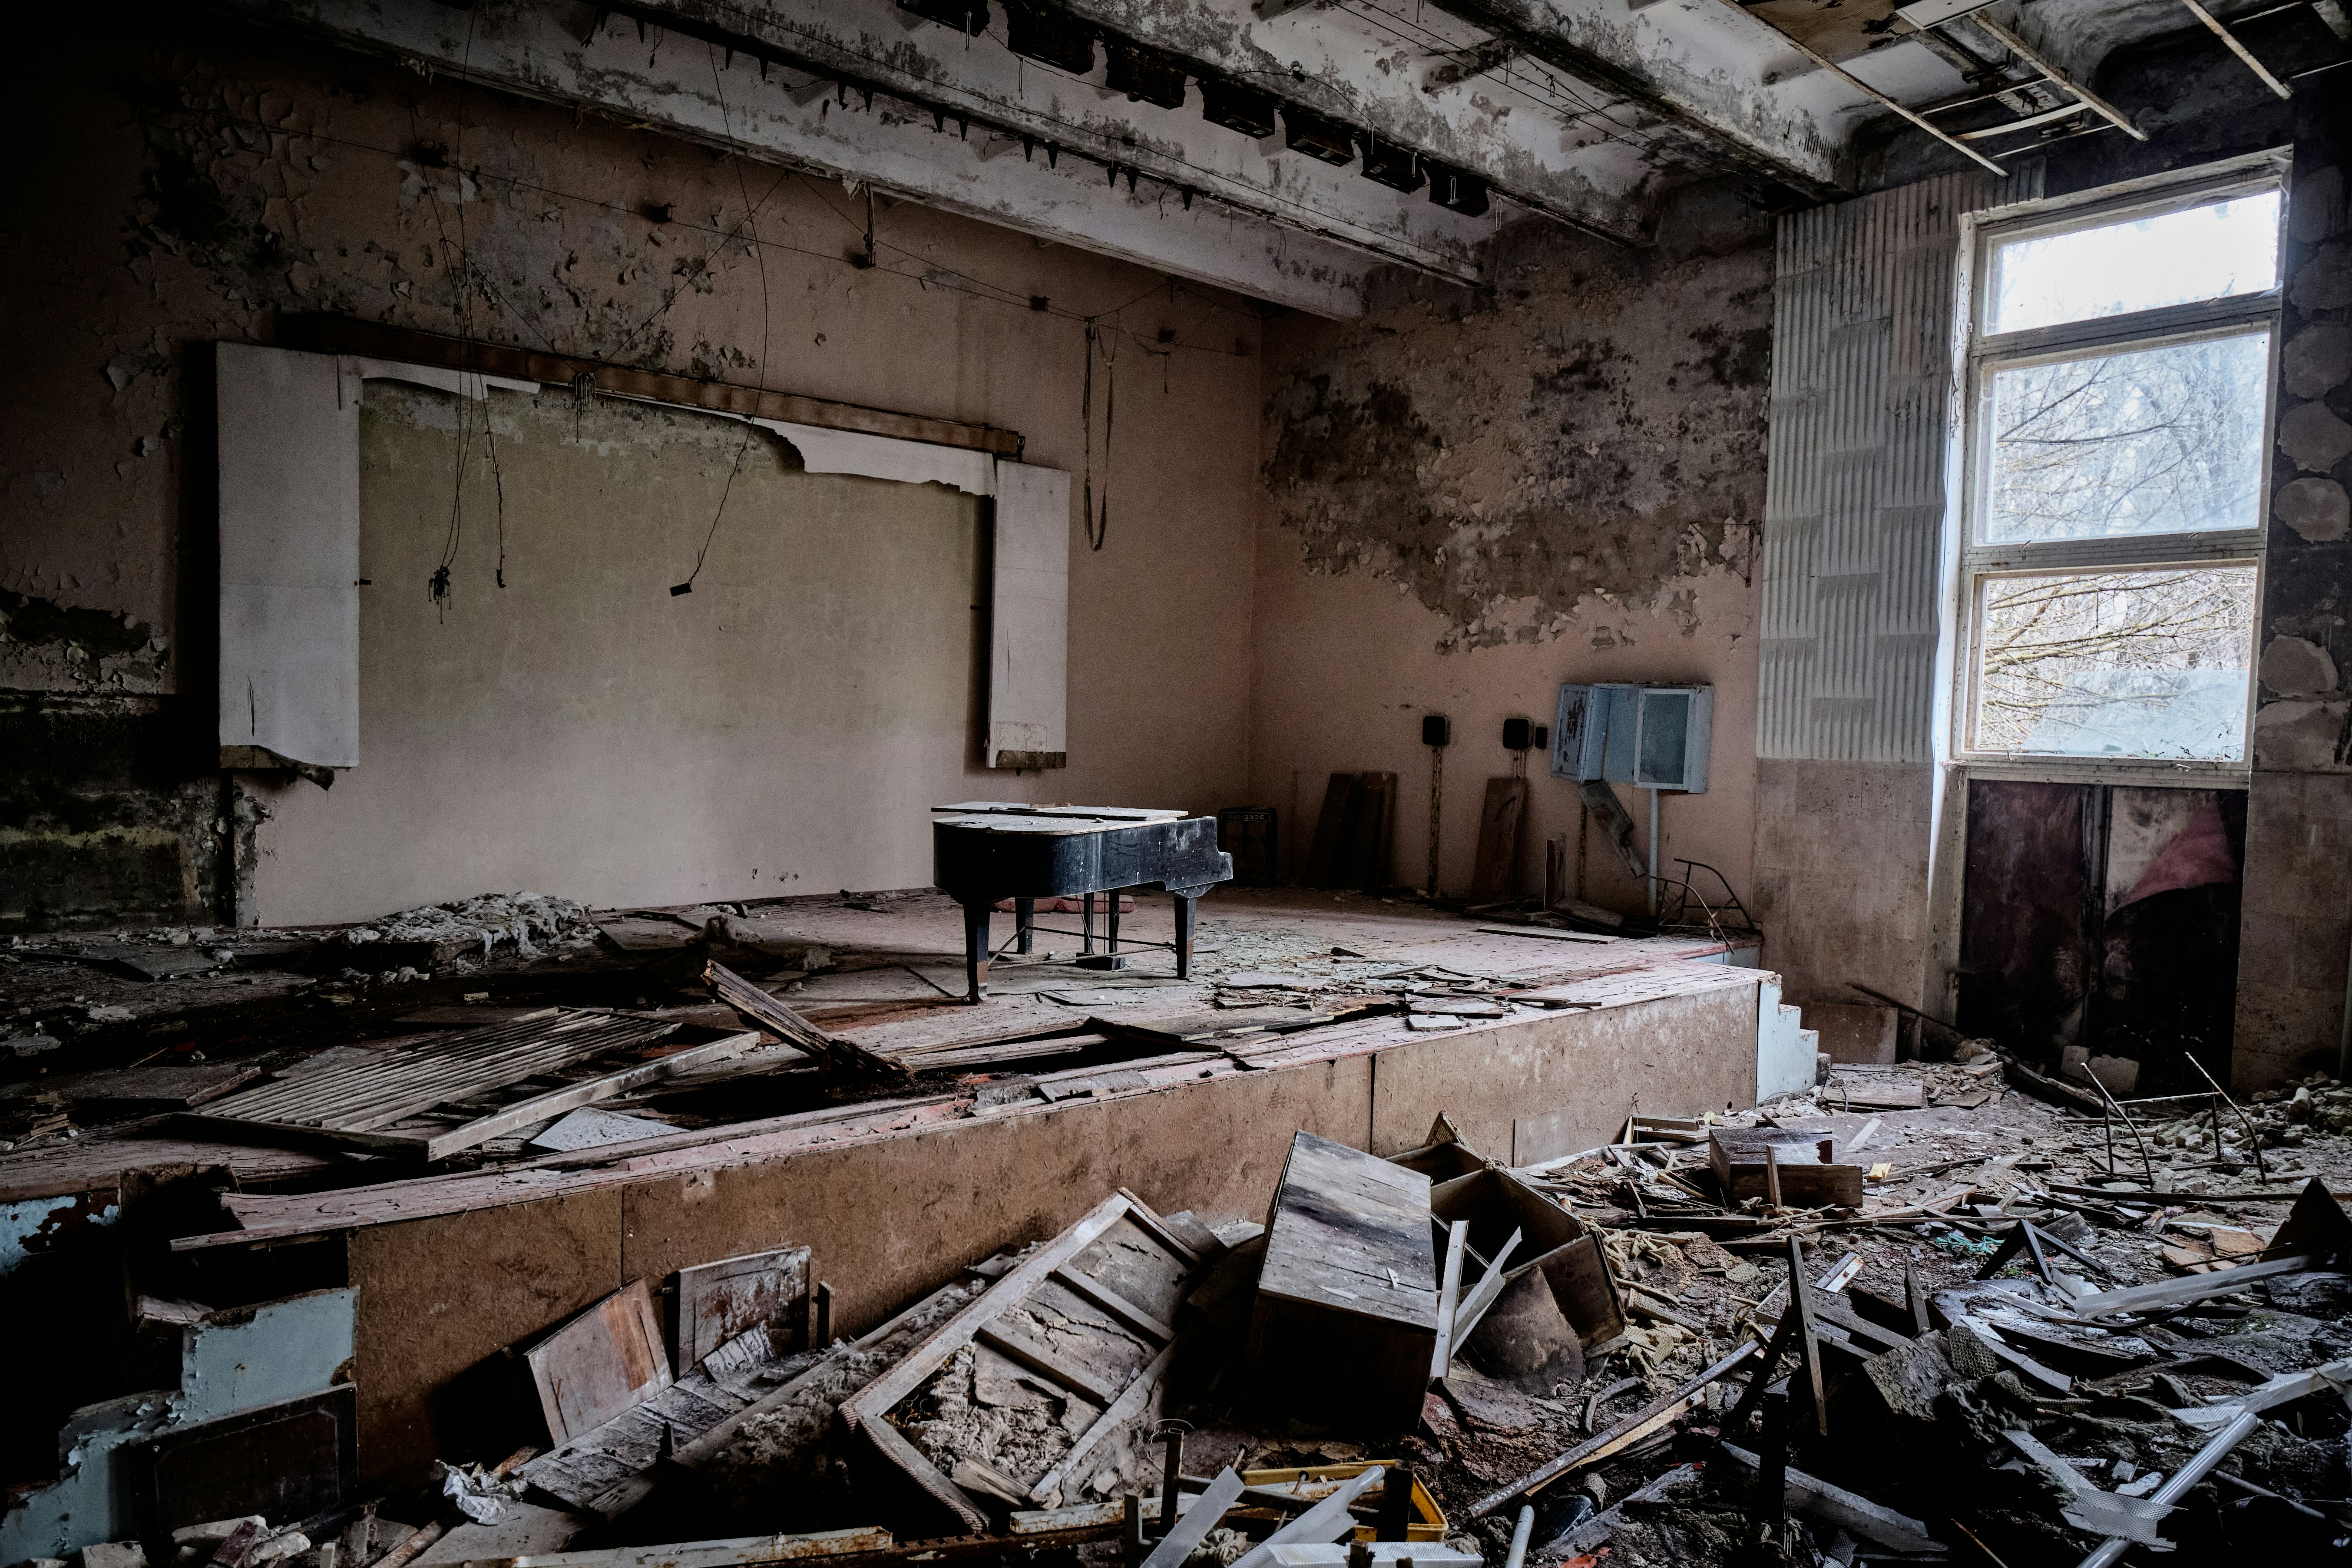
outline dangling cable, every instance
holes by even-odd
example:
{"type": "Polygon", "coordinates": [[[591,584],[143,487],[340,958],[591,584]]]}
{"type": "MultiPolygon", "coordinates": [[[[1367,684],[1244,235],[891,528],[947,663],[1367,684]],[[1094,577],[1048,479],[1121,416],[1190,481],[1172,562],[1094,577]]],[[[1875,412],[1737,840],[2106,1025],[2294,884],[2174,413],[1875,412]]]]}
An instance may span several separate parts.
{"type": "Polygon", "coordinates": [[[1081,416],[1084,447],[1084,481],[1081,513],[1091,541],[1094,506],[1092,479],[1091,398],[1096,335],[1095,318],[1086,318],[1084,342],[1085,362],[1082,387],[1081,416]]]}
{"type": "MultiPolygon", "coordinates": [[[[740,194],[747,205],[744,226],[761,280],[762,298],[762,349],[759,363],[759,374],[763,380],[770,350],[770,293],[764,268],[764,254],[760,246],[756,227],[756,207],[750,198],[740,153],[730,153],[737,176],[740,194]]],[[[670,595],[677,596],[690,593],[707,557],[735,482],[759,428],[747,418],[744,432],[712,521],[688,579],[669,588],[670,595]]],[[[726,134],[728,112],[723,95],[723,82],[715,47],[707,45],[722,121],[722,135],[726,134]]],[[[869,196],[869,249],[871,212],[869,196]]]]}
{"type": "Polygon", "coordinates": [[[1116,354],[1106,351],[1105,359],[1107,373],[1105,436],[1105,468],[1103,490],[1098,520],[1088,526],[1090,549],[1095,552],[1101,551],[1107,539],[1112,474],[1112,442],[1115,416],[1116,377],[1116,354]]]}

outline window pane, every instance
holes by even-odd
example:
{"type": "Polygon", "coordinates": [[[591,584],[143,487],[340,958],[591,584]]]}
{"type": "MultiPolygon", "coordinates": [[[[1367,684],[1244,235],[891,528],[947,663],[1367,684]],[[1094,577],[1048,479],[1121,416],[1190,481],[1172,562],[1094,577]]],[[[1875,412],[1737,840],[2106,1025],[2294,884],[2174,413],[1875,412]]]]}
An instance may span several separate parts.
{"type": "Polygon", "coordinates": [[[1986,331],[2005,332],[2265,290],[2277,285],[2280,192],[2274,191],[2089,229],[1996,244],[1991,257],[1986,331]]]}
{"type": "Polygon", "coordinates": [[[1998,371],[1991,375],[1988,489],[1982,541],[1990,543],[2247,529],[2258,526],[2270,337],[2258,332],[1998,371]]]}
{"type": "Polygon", "coordinates": [[[2237,760],[2242,756],[2256,576],[2252,565],[2186,570],[1986,578],[1980,584],[1975,749],[1981,751],[2112,758],[2237,760]]]}

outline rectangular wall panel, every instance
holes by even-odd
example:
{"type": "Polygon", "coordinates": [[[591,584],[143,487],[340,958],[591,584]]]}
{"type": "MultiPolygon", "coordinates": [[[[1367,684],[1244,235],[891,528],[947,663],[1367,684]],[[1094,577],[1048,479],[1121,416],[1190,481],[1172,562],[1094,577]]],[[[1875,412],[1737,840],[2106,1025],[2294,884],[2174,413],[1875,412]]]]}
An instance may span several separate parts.
{"type": "Polygon", "coordinates": [[[1069,476],[1066,471],[999,460],[997,467],[990,666],[985,762],[992,768],[1059,768],[1066,765],[1066,680],[1069,556],[1069,476]]]}
{"type": "MultiPolygon", "coordinates": [[[[351,359],[223,342],[217,348],[220,594],[218,740],[223,748],[259,748],[293,762],[343,768],[358,763],[359,369],[351,359]]],[[[223,759],[251,766],[250,754],[223,759]]]]}

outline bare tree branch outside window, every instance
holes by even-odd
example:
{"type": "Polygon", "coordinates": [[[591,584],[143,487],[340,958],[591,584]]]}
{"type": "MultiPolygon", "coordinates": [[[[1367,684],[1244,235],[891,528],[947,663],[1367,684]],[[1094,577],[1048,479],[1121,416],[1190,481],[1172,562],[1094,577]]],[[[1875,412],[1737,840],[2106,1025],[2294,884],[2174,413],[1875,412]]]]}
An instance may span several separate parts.
{"type": "Polygon", "coordinates": [[[2258,522],[2269,333],[2258,332],[2000,371],[1993,375],[1990,489],[1985,540],[1991,543],[2245,529],[2258,522]]]}

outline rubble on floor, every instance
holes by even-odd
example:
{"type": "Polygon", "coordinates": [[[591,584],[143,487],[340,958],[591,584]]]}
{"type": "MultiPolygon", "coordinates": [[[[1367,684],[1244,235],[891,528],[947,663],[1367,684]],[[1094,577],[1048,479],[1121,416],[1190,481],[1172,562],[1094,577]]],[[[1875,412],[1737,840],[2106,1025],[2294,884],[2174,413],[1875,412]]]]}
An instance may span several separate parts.
{"type": "MultiPolygon", "coordinates": [[[[2352,1386],[2352,1226],[2330,1193],[2352,1189],[2352,1091],[2323,1079],[2235,1102],[2215,1087],[2140,1097],[2046,1075],[1971,1041],[1940,1062],[1831,1063],[1811,1090],[1746,1111],[1638,1105],[1607,1143],[1515,1167],[1468,1145],[1444,1116],[1423,1146],[1383,1160],[1303,1132],[1255,1215],[1158,1215],[1137,1194],[1107,1192],[1079,1225],[1007,1254],[937,1260],[945,1279],[858,1338],[833,1334],[823,1231],[783,1216],[761,1250],[632,1282],[511,1347],[509,1384],[468,1386],[481,1451],[451,1453],[433,1489],[363,1498],[348,1466],[309,1473],[299,1510],[278,1505],[292,1421],[350,1421],[349,1291],[217,1309],[142,1286],[137,1331],[177,1358],[152,1393],[76,1413],[66,1437],[82,1484],[131,1487],[97,1542],[62,1523],[23,1557],[82,1556],[84,1568],[425,1568],[466,1562],[614,1568],[1071,1553],[1092,1567],[1290,1568],[1350,1560],[1350,1535],[1380,1563],[1998,1563],[2019,1568],[2159,1548],[2315,1560],[2352,1543],[2345,1389],[2352,1386]],[[288,1381],[206,1405],[202,1366],[293,1312],[341,1325],[284,1363],[288,1381]],[[95,1460],[184,1435],[210,1442],[202,1501],[95,1460]]],[[[1350,1019],[1456,1031],[1585,1006],[1575,985],[1265,920],[1207,931],[1199,977],[1075,968],[1051,953],[999,964],[1000,1000],[964,1009],[945,960],[804,928],[809,904],[604,913],[592,952],[573,912],[469,900],[442,915],[520,928],[502,948],[517,987],[436,1000],[396,982],[311,985],[304,1016],[373,1021],[341,1040],[269,1032],[237,1051],[174,1048],[20,1079],[0,1106],[34,1149],[166,1147],[165,1131],[309,1116],[297,1139],[174,1175],[243,1225],[266,1222],[272,1182],[366,1193],[423,1166],[535,1180],[616,1162],[776,1110],[965,1119],[1128,1090],[1149,1072],[1244,1071],[1350,1019]],[[430,1060],[434,1083],[376,1101],[386,1062],[430,1060]],[[582,1053],[568,1037],[608,1026],[623,1033],[582,1053]]],[[[110,957],[70,965],[76,985],[200,990],[224,974],[139,981],[110,957]]],[[[842,919],[897,918],[921,898],[824,900],[842,919]]],[[[377,942],[440,940],[431,918],[379,924],[377,942]]],[[[1507,946],[1622,952],[1552,934],[1502,935],[1507,946]]],[[[47,1520],[88,1504],[39,1493],[47,1520]]]]}

